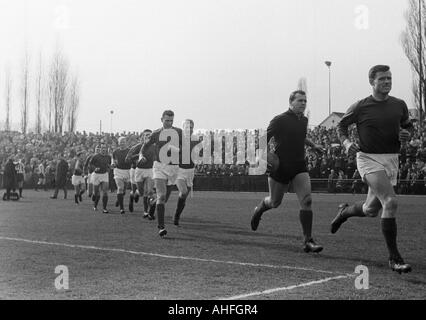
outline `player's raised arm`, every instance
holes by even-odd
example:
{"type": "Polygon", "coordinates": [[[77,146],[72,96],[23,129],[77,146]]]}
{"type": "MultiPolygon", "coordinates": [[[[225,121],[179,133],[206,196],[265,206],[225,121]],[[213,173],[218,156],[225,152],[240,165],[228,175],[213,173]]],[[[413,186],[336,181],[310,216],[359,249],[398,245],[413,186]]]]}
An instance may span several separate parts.
{"type": "Polygon", "coordinates": [[[146,158],[146,156],[145,156],[149,147],[150,146],[158,142],[159,134],[159,132],[158,131],[154,131],[149,138],[143,145],[140,152],[142,156],[142,158],[146,158]]]}
{"type": "Polygon", "coordinates": [[[117,166],[118,160],[117,155],[115,149],[112,153],[112,156],[110,164],[110,168],[116,168],[117,166]]]}
{"type": "Polygon", "coordinates": [[[125,161],[129,163],[129,162],[133,162],[135,160],[139,158],[139,154],[141,150],[142,146],[142,143],[138,143],[130,149],[126,156],[125,161]]]}
{"type": "Polygon", "coordinates": [[[92,156],[89,155],[86,159],[83,167],[84,174],[86,174],[87,175],[89,171],[89,167],[90,161],[92,157],[92,156]]]}

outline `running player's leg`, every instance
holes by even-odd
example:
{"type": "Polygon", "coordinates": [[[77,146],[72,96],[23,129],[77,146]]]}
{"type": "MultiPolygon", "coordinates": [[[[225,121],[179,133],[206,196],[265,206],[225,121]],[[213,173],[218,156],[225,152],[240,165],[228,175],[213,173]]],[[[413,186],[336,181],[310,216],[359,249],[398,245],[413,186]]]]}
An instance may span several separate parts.
{"type": "Polygon", "coordinates": [[[313,217],[312,204],[311,187],[311,183],[309,175],[307,172],[303,172],[296,175],[292,182],[292,185],[297,196],[299,201],[300,207],[299,217],[304,237],[304,248],[305,252],[320,252],[323,248],[315,243],[312,238],[312,229],[313,217]]]}
{"type": "Polygon", "coordinates": [[[147,198],[148,207],[148,211],[147,211],[149,220],[153,220],[154,219],[154,215],[156,207],[156,201],[152,201],[153,198],[156,197],[154,189],[154,180],[150,177],[149,177],[145,180],[145,184],[144,191],[147,198]]]}
{"type": "MultiPolygon", "coordinates": [[[[139,195],[144,195],[144,178],[140,179],[142,180],[136,182],[137,184],[137,192],[139,195]]],[[[145,197],[143,196],[143,203],[144,213],[147,213],[147,209],[148,211],[145,201],[145,197]]]]}
{"type": "Polygon", "coordinates": [[[269,196],[261,200],[260,204],[255,208],[254,214],[251,221],[251,227],[254,232],[257,228],[261,219],[262,214],[270,209],[279,207],[282,201],[284,195],[288,190],[288,184],[284,184],[277,181],[270,177],[268,177],[269,192],[269,196]]]}
{"type": "Polygon", "coordinates": [[[84,180],[85,179],[81,180],[80,186],[79,201],[82,202],[82,195],[85,193],[86,189],[86,184],[84,180]]]}
{"type": "Polygon", "coordinates": [[[79,204],[79,199],[78,197],[80,193],[80,186],[79,184],[75,184],[74,186],[75,196],[74,194],[75,203],[78,204],[79,204]]]}
{"type": "Polygon", "coordinates": [[[160,236],[162,236],[162,234],[165,230],[165,224],[164,220],[165,212],[165,206],[167,195],[167,179],[163,179],[156,178],[154,181],[157,194],[157,200],[156,205],[158,224],[158,228],[160,231],[160,236]]]}
{"type": "Polygon", "coordinates": [[[115,180],[115,182],[117,186],[117,201],[119,205],[120,209],[120,213],[123,214],[125,213],[124,208],[124,203],[125,185],[126,185],[124,180],[122,178],[116,177],[115,180]]]}
{"type": "Polygon", "coordinates": [[[94,205],[94,210],[97,210],[97,208],[100,198],[100,182],[96,173],[93,177],[93,181],[94,195],[93,193],[92,198],[94,205]]]}
{"type": "Polygon", "coordinates": [[[381,219],[382,232],[384,236],[389,254],[389,261],[392,269],[398,272],[410,272],[412,267],[404,263],[397,247],[397,232],[396,215],[398,207],[398,203],[392,183],[384,171],[371,173],[366,175],[365,179],[369,187],[376,196],[379,199],[383,209],[381,219]]]}
{"type": "Polygon", "coordinates": [[[136,182],[132,183],[131,184],[131,188],[129,202],[129,211],[132,212],[134,211],[134,203],[137,190],[137,186],[136,182]]]}
{"type": "Polygon", "coordinates": [[[94,190],[93,181],[92,183],[93,178],[92,174],[89,174],[88,181],[88,196],[90,199],[93,195],[93,188],[94,190]]]}
{"type": "Polygon", "coordinates": [[[102,199],[103,209],[103,213],[108,213],[107,206],[108,202],[108,198],[109,184],[108,180],[104,180],[101,184],[102,192],[103,194],[102,199]]]}
{"type": "Polygon", "coordinates": [[[19,181],[18,183],[19,197],[22,198],[23,185],[23,181],[19,181]]]}
{"type": "Polygon", "coordinates": [[[350,206],[346,203],[339,206],[339,210],[337,215],[334,219],[331,224],[331,233],[336,233],[339,229],[342,224],[348,219],[352,217],[376,217],[382,207],[380,200],[376,196],[372,189],[369,186],[367,197],[365,201],[356,202],[350,206]]]}
{"type": "Polygon", "coordinates": [[[166,195],[165,202],[167,203],[170,197],[171,193],[173,189],[173,185],[167,185],[166,195]]]}
{"type": "Polygon", "coordinates": [[[176,211],[174,217],[174,223],[177,227],[179,224],[179,222],[181,214],[185,206],[187,197],[189,193],[190,189],[187,186],[187,182],[183,179],[177,179],[176,181],[176,185],[178,189],[179,193],[179,194],[176,211]]]}

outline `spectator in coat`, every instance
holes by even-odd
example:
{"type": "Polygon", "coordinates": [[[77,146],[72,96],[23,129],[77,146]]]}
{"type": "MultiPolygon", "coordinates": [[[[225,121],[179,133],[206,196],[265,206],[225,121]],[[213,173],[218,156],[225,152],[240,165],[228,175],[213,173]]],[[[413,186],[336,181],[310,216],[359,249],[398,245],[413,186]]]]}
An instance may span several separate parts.
{"type": "Polygon", "coordinates": [[[3,199],[7,201],[10,200],[10,194],[12,190],[14,191],[16,190],[17,182],[17,175],[14,162],[12,157],[10,157],[7,162],[4,168],[3,186],[6,190],[6,197],[3,199]]]}
{"type": "Polygon", "coordinates": [[[59,189],[62,189],[64,192],[64,199],[68,198],[67,197],[67,186],[66,188],[67,179],[69,168],[68,162],[65,159],[64,155],[60,153],[58,163],[56,167],[55,178],[55,190],[53,196],[50,198],[55,199],[57,199],[59,189]]]}

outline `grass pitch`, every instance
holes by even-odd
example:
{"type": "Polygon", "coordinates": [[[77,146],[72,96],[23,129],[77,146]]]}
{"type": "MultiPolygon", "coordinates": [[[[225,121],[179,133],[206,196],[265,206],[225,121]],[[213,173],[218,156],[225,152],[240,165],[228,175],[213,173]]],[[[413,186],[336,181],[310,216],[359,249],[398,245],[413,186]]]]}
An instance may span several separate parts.
{"type": "Polygon", "coordinates": [[[104,215],[100,211],[94,212],[90,201],[86,198],[77,206],[73,200],[73,192],[69,192],[69,200],[49,199],[50,193],[24,190],[24,198],[17,202],[0,202],[0,299],[138,299],[147,300],[162,299],[169,300],[192,299],[196,300],[233,299],[426,299],[426,256],[424,246],[426,239],[426,198],[419,196],[400,196],[397,222],[399,248],[404,258],[413,268],[413,273],[402,275],[392,272],[387,265],[387,251],[380,227],[380,219],[354,218],[343,225],[337,234],[331,236],[328,223],[334,218],[339,203],[363,200],[365,195],[342,195],[314,194],[314,237],[325,249],[319,254],[307,254],[302,251],[301,227],[298,218],[298,205],[295,195],[287,193],[280,208],[265,213],[258,230],[253,233],[249,227],[253,208],[266,193],[196,192],[188,201],[182,216],[180,228],[171,224],[177,198],[175,191],[166,207],[166,227],[169,233],[164,240],[158,236],[156,222],[142,219],[142,202],[137,203],[135,212],[123,215],[114,207],[115,195],[110,194],[109,206],[110,214],[104,215]],[[55,268],[60,265],[67,266],[69,275],[69,290],[55,289],[55,268]],[[355,268],[359,265],[367,266],[369,271],[369,290],[357,290],[355,268]]]}

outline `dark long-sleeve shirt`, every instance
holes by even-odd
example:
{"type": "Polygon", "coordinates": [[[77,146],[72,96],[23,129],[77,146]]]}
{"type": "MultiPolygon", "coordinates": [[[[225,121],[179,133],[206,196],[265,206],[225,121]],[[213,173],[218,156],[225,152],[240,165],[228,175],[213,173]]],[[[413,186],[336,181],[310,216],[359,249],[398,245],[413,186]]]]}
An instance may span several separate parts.
{"type": "Polygon", "coordinates": [[[146,161],[144,162],[140,161],[139,156],[140,155],[143,144],[139,143],[131,148],[128,153],[126,159],[136,163],[136,167],[142,169],[150,169],[153,167],[153,163],[155,156],[155,147],[156,146],[152,145],[146,149],[145,153],[145,155],[146,161]]]}
{"type": "Polygon", "coordinates": [[[400,147],[399,134],[400,128],[407,128],[411,127],[407,105],[404,101],[391,96],[386,101],[377,101],[371,96],[359,101],[351,106],[343,117],[338,125],[337,129],[339,137],[348,136],[348,127],[352,124],[356,124],[360,143],[360,150],[365,153],[380,154],[394,154],[399,153],[400,147]]]}
{"type": "MultiPolygon", "coordinates": [[[[182,135],[182,130],[179,128],[173,127],[168,129],[161,128],[154,131],[151,135],[149,140],[142,147],[142,153],[146,158],[147,151],[150,146],[154,145],[154,161],[158,161],[164,164],[170,164],[179,165],[179,155],[176,163],[168,162],[170,163],[164,163],[165,159],[160,159],[160,151],[165,145],[171,141],[171,137],[169,136],[166,141],[161,141],[165,139],[160,139],[160,135],[168,133],[166,132],[163,133],[164,130],[174,130],[177,134],[177,139],[175,147],[180,147],[180,143],[182,135]]],[[[170,150],[167,155],[171,155],[170,150]]]]}
{"type": "Polygon", "coordinates": [[[95,155],[94,155],[90,162],[90,164],[94,166],[96,168],[98,168],[98,170],[95,169],[95,173],[101,173],[99,174],[107,173],[109,170],[111,162],[111,157],[108,155],[97,154],[95,155]]]}
{"type": "Polygon", "coordinates": [[[289,110],[275,117],[270,123],[267,130],[267,142],[269,142],[273,136],[275,144],[275,152],[278,156],[281,163],[286,163],[305,162],[305,141],[307,133],[307,129],[308,119],[304,116],[299,117],[291,110],[289,110]]]}

